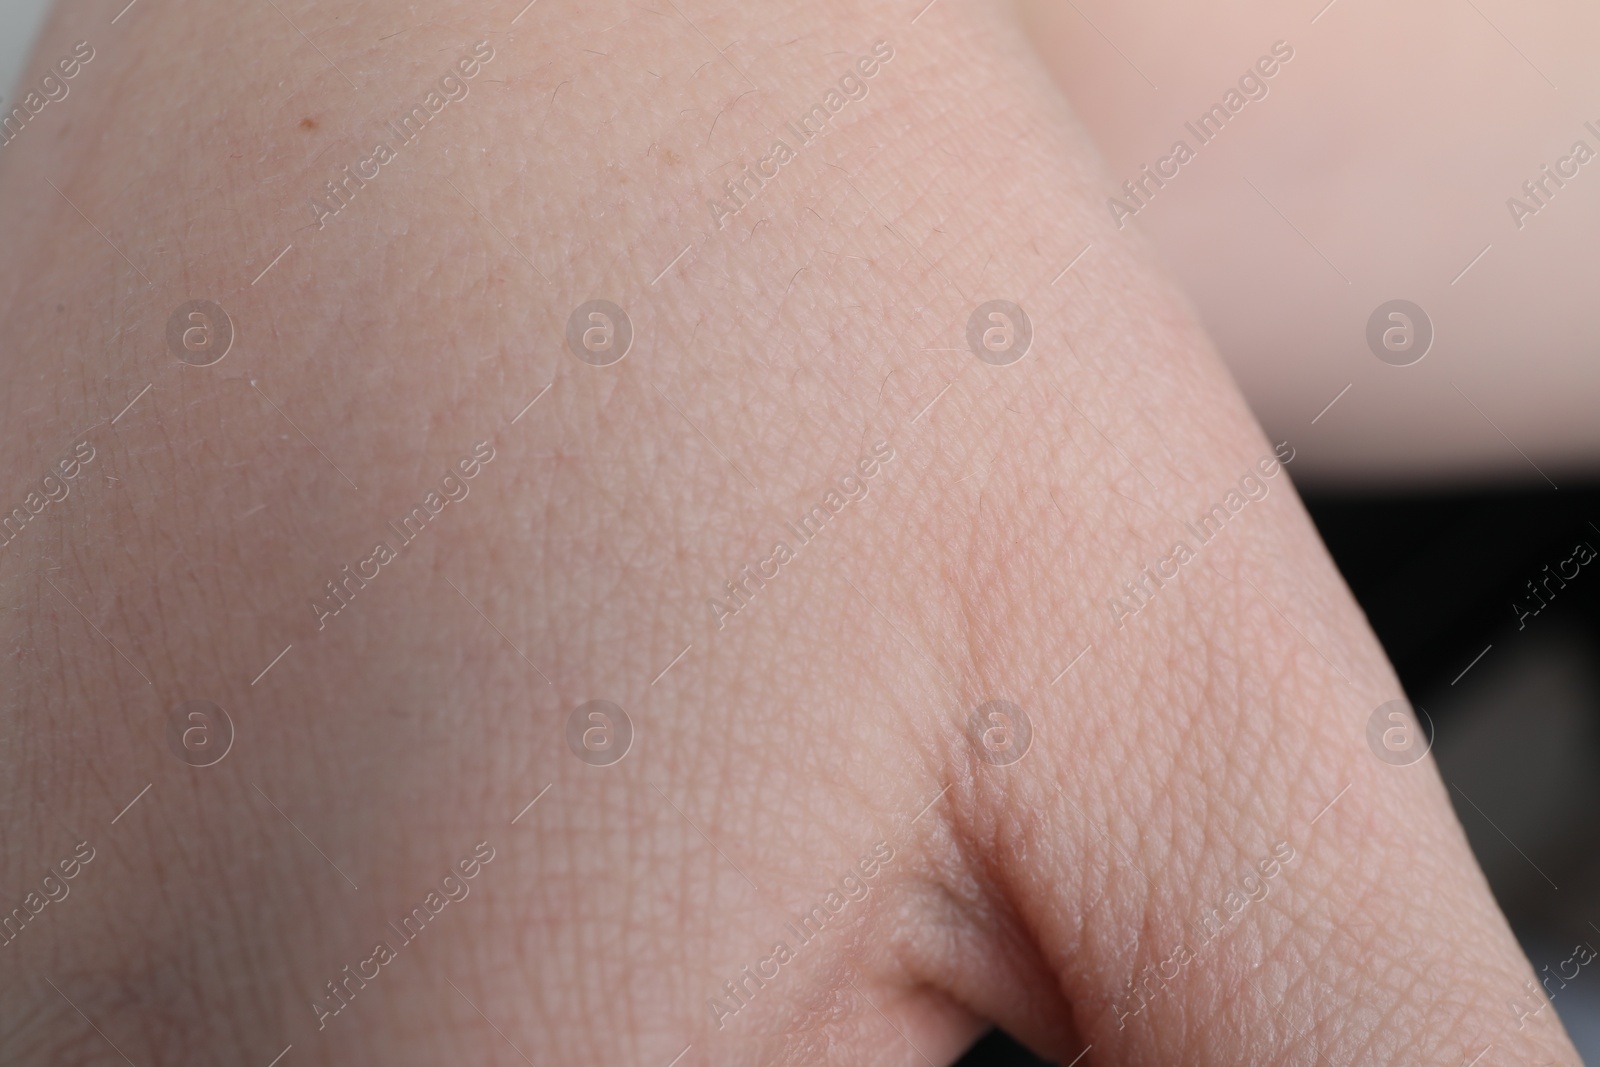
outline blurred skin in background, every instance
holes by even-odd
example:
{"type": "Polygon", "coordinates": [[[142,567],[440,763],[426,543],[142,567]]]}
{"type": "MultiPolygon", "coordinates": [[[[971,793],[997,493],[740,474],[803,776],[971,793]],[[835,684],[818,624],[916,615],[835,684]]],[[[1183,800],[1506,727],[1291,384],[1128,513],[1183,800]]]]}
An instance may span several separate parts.
{"type": "Polygon", "coordinates": [[[1600,10],[1575,0],[1532,6],[1488,0],[1381,5],[1355,0],[1197,5],[1157,0],[1129,5],[1023,0],[1024,17],[1045,61],[1107,159],[1107,197],[1186,138],[1197,154],[1126,223],[1155,244],[1184,287],[1268,430],[1308,441],[1299,475],[1325,482],[1526,481],[1592,465],[1600,450],[1600,370],[1588,308],[1600,276],[1591,245],[1600,220],[1600,106],[1600,77],[1589,57],[1600,34],[1600,10]],[[1413,367],[1391,367],[1374,359],[1363,338],[1369,313],[1397,297],[1424,307],[1437,331],[1431,352],[1413,367]],[[1207,145],[1187,130],[1282,41],[1295,53],[1246,100],[1207,145]],[[1354,387],[1314,428],[1308,424],[1347,384],[1354,387]]]}
{"type": "MultiPolygon", "coordinates": [[[[0,975],[0,1057],[9,1063],[367,1063],[910,1064],[951,1062],[992,1019],[1053,1060],[1111,1064],[1577,1064],[1469,853],[1430,760],[1393,760],[1389,732],[1412,730],[1397,682],[1293,493],[1289,473],[1495,466],[1476,413],[1425,404],[1482,390],[1504,433],[1558,459],[1584,455],[1592,421],[1522,418],[1489,353],[1473,364],[1456,310],[1487,310],[1533,268],[1475,199],[1438,235],[1414,221],[1399,244],[1318,213],[1337,176],[1282,124],[1357,171],[1384,146],[1359,134],[1366,82],[1331,88],[1400,48],[1339,25],[1374,15],[1345,0],[1311,27],[1240,7],[1200,28],[1155,5],[1118,9],[1137,85],[1064,10],[942,0],[920,13],[843,1],[725,5],[366,3],[58,9],[25,83],[88,43],[94,55],[0,154],[0,298],[9,341],[0,384],[0,453],[20,518],[0,554],[2,904],[12,912],[0,975]],[[1279,131],[1205,146],[1128,221],[1106,199],[1279,40],[1294,52],[1219,137],[1263,118],[1279,131]],[[1438,348],[1406,369],[1363,350],[1370,308],[1394,297],[1429,306],[1438,348]],[[1247,365],[1278,354],[1259,391],[1272,435],[1258,427],[1155,245],[1197,281],[1199,306],[1247,365]],[[1246,175],[1273,205],[1218,224],[1246,175]],[[1396,396],[1416,401],[1406,441],[1383,437],[1396,396]],[[1018,359],[1018,321],[988,317],[992,299],[1022,306],[1032,334],[1018,359]],[[1512,250],[1448,284],[1481,242],[1512,250]],[[614,336],[627,315],[625,359],[593,358],[614,336]],[[631,730],[620,762],[593,756],[631,730]]],[[[1438,13],[1420,36],[1512,79],[1520,70],[1438,13]]],[[[1361,182],[1342,209],[1395,210],[1361,182]]]]}

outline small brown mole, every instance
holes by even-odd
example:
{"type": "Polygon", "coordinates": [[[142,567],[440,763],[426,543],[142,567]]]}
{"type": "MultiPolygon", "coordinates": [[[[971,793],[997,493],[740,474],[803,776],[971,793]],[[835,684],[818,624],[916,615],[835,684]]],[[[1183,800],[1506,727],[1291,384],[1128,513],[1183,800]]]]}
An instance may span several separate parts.
{"type": "Polygon", "coordinates": [[[313,117],[304,117],[299,124],[300,128],[308,130],[314,130],[318,128],[318,123],[313,117]]]}

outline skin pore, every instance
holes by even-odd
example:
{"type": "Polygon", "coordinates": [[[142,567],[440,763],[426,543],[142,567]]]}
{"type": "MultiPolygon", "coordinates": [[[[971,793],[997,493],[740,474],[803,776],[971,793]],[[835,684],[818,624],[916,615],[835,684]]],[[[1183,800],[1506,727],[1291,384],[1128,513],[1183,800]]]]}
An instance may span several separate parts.
{"type": "Polygon", "coordinates": [[[992,1019],[1052,1058],[1110,1064],[1368,1063],[1578,1063],[1551,1011],[1519,1028],[1505,1006],[1533,978],[1469,854],[1430,761],[1399,768],[1373,758],[1365,723],[1401,690],[1281,470],[1160,588],[1141,575],[1281,444],[1263,437],[1183,299],[1139,240],[1113,242],[1054,284],[1072,254],[1108,233],[1097,155],[1006,7],[946,0],[922,16],[857,3],[431,5],[202,7],[61,5],[36,52],[40,68],[87,38],[97,57],[0,157],[0,290],[8,336],[0,415],[10,500],[87,440],[95,460],[0,552],[0,646],[6,650],[0,885],[8,908],[83,840],[96,858],[0,952],[0,1059],[20,1063],[213,1062],[358,1063],[918,1064],[951,1062],[992,1019]],[[727,219],[706,206],[869,54],[881,65],[853,99],[727,219]],[[966,347],[973,309],[995,298],[1021,304],[1033,325],[1028,354],[998,367],[966,347]],[[608,767],[574,757],[568,718],[588,700],[614,701],[633,723],[632,750],[608,767]],[[568,348],[568,318],[592,299],[624,308],[633,336],[625,359],[599,367],[568,348]],[[196,299],[224,307],[235,337],[216,363],[181,362],[166,339],[173,311],[196,299]],[[232,747],[211,766],[192,766],[169,744],[175,708],[203,699],[227,711],[232,747]],[[1023,708],[1033,735],[1021,760],[996,762],[971,719],[994,700],[1023,708]],[[797,550],[729,616],[707,608],[781,540],[797,550]],[[344,584],[381,541],[395,551],[374,579],[344,584]],[[331,217],[311,202],[368,160],[331,217]],[[789,526],[820,502],[830,517],[802,547],[789,526]],[[1131,581],[1150,595],[1131,618],[1107,608],[1131,581]],[[426,96],[454,70],[467,90],[434,110],[426,96]],[[826,496],[854,471],[865,491],[835,511],[826,496]],[[413,138],[394,132],[418,102],[430,115],[413,138]],[[408,539],[394,531],[420,502],[428,517],[408,539]]]}

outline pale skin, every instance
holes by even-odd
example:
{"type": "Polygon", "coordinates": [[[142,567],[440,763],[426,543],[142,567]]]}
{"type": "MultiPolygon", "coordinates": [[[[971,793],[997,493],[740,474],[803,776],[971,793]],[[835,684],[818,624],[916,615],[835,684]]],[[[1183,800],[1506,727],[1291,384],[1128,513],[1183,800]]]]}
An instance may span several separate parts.
{"type": "Polygon", "coordinates": [[[97,55],[0,157],[0,280],[9,344],[0,407],[10,506],[82,439],[95,456],[0,555],[6,661],[1,889],[8,909],[82,840],[96,855],[0,954],[0,1043],[6,1063],[247,1063],[320,1064],[914,1064],[951,1062],[992,1021],[1061,1063],[1122,1064],[1577,1064],[1552,1009],[1513,1013],[1533,976],[1475,867],[1431,760],[1400,768],[1376,759],[1364,735],[1372,709],[1403,694],[1289,485],[1187,305],[1138,240],[1114,242],[1052,287],[1067,255],[1108,231],[1097,156],[1007,9],[950,0],[922,19],[841,2],[706,9],[558,3],[412,7],[375,0],[329,9],[259,5],[198,13],[149,1],[125,14],[66,4],[38,47],[37,70],[88,38],[97,55]],[[705,202],[881,40],[893,50],[858,99],[721,228],[705,202]],[[481,40],[494,52],[454,100],[321,227],[306,203],[481,40]],[[312,604],[481,440],[494,449],[453,502],[331,616],[312,604]],[[483,841],[495,858],[335,1014],[326,989],[483,841]],[[708,608],[882,441],[894,456],[732,615],[708,608]],[[882,841],[893,856],[734,1012],[725,992],[882,841]],[[163,336],[171,310],[194,298],[224,305],[238,332],[231,352],[209,367],[180,365],[163,336]],[[626,359],[605,368],[579,362],[563,337],[572,308],[598,297],[625,307],[636,335],[626,359]],[[1035,328],[1027,356],[997,368],[965,348],[968,314],[988,298],[1023,304],[1035,328]],[[185,767],[166,742],[171,709],[191,699],[226,707],[237,733],[221,763],[185,767]],[[617,702],[637,732],[622,762],[591,767],[566,745],[568,715],[591,698],[617,702]],[[1142,575],[1244,477],[1266,488],[1158,588],[1142,575]],[[1010,766],[985,762],[967,719],[993,699],[1025,708],[1033,744],[1010,766]],[[1230,919],[1191,961],[1175,954],[1218,905],[1230,919]],[[1130,581],[1148,590],[1136,613],[1108,607],[1130,581]]]}
{"type": "Polygon", "coordinates": [[[1490,0],[1456,4],[1281,3],[1247,0],[1221,5],[1149,0],[1131,4],[1021,0],[1030,34],[1107,161],[1101,204],[1183,137],[1198,154],[1126,224],[1151,240],[1198,308],[1261,420],[1273,432],[1296,432],[1305,441],[1303,474],[1362,483],[1502,480],[1543,488],[1591,469],[1600,453],[1600,364],[1590,357],[1588,294],[1600,281],[1590,244],[1600,221],[1600,114],[1593,109],[1593,45],[1600,33],[1600,10],[1579,0],[1552,0],[1534,7],[1490,0]],[[1364,339],[1364,324],[1375,307],[1398,296],[1420,304],[1437,327],[1433,349],[1414,367],[1388,367],[1371,356],[1364,339]],[[1247,90],[1252,97],[1208,145],[1186,130],[1278,44],[1295,55],[1247,90]],[[1352,387],[1327,417],[1309,422],[1347,385],[1352,387]]]}

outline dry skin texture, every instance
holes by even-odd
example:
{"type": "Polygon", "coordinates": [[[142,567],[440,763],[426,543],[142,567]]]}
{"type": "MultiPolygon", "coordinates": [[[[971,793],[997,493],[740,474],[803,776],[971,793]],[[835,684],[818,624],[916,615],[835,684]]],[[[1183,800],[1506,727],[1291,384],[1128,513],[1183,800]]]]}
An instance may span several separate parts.
{"type": "Polygon", "coordinates": [[[5,908],[85,841],[96,855],[0,952],[0,1060],[23,1064],[219,1062],[305,1064],[659,1064],[879,1064],[947,1063],[993,1018],[1050,1056],[1099,1064],[1422,1064],[1576,1064],[1551,1010],[1518,1027],[1509,1008],[1532,976],[1477,874],[1430,762],[1395,768],[1372,757],[1364,724],[1399,688],[1276,462],[1183,302],[1130,241],[1109,241],[1093,152],[1005,10],[946,0],[921,17],[835,2],[749,5],[577,3],[370,3],[135,7],[121,17],[75,2],[58,11],[31,76],[87,38],[97,55],[0,155],[0,282],[8,344],[0,408],[9,507],[84,441],[94,456],[0,553],[5,908]],[[599,768],[575,758],[564,737],[571,709],[594,698],[626,708],[636,734],[623,762],[599,768]],[[591,367],[567,351],[567,316],[591,298],[625,307],[635,338],[621,363],[591,367]],[[221,303],[237,334],[220,363],[185,366],[167,348],[168,315],[195,298],[221,303]],[[192,769],[168,748],[171,709],[193,699],[227,708],[237,734],[221,763],[192,769]],[[966,349],[968,315],[990,298],[1022,304],[1035,332],[1025,359],[997,368],[966,349]],[[998,699],[1027,709],[1033,745],[1014,765],[985,762],[967,727],[973,708],[998,699]],[[871,54],[882,62],[809,144],[784,132],[871,54]],[[708,204],[764,157],[770,178],[733,213],[708,204]],[[408,144],[390,126],[442,85],[442,103],[408,144]],[[340,203],[324,191],[347,167],[370,176],[340,203]],[[828,521],[803,542],[788,525],[817,505],[828,521]],[[1219,502],[1223,531],[1202,542],[1188,530],[1219,502]],[[1051,283],[1087,242],[1104,248],[1051,283]]]}

